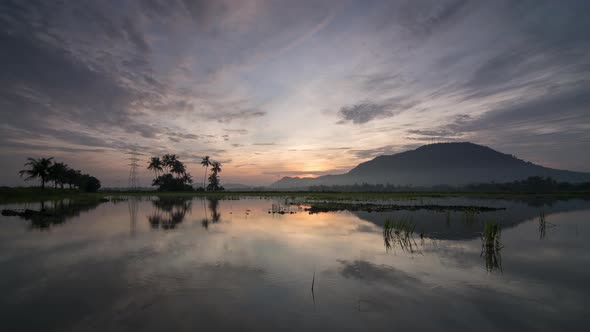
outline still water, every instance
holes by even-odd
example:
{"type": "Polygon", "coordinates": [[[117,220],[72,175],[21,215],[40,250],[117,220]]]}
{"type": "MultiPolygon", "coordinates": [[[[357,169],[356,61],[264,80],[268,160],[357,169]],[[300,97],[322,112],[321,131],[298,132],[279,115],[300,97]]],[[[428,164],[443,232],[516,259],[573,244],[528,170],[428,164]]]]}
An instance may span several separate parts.
{"type": "MultiPolygon", "coordinates": [[[[463,211],[427,210],[384,212],[345,211],[310,214],[301,206],[280,198],[224,200],[145,197],[99,203],[47,202],[42,206],[49,211],[59,211],[59,216],[47,219],[0,216],[0,329],[4,331],[118,331],[275,330],[382,331],[417,329],[455,331],[590,330],[590,249],[586,236],[590,235],[590,201],[578,200],[536,202],[456,198],[446,199],[427,198],[412,204],[469,205],[507,208],[478,214],[463,211]],[[494,248],[483,245],[484,224],[494,222],[501,226],[501,235],[494,239],[494,248]]],[[[40,210],[41,204],[4,205],[0,208],[40,210]]]]}

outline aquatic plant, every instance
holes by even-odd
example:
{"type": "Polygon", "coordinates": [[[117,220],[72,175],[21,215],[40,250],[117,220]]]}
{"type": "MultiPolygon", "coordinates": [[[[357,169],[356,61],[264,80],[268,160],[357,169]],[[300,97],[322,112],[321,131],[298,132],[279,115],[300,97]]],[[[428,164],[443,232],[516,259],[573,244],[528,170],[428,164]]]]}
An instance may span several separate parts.
{"type": "Polygon", "coordinates": [[[487,271],[491,272],[498,269],[502,272],[502,267],[500,251],[503,247],[501,243],[501,227],[495,222],[488,222],[484,225],[484,229],[481,235],[482,244],[482,248],[481,252],[480,257],[484,257],[487,271]]]}
{"type": "Polygon", "coordinates": [[[268,213],[277,214],[292,214],[296,212],[291,211],[291,205],[288,200],[288,199],[289,198],[285,199],[284,206],[279,203],[273,203],[270,210],[269,209],[268,213]]]}
{"type": "Polygon", "coordinates": [[[387,219],[384,224],[383,231],[384,242],[387,252],[397,245],[398,245],[402,251],[408,251],[412,253],[414,252],[417,245],[413,237],[415,225],[410,218],[405,218],[400,220],[387,219]]]}
{"type": "Polygon", "coordinates": [[[557,226],[557,225],[551,223],[546,220],[545,212],[541,210],[539,214],[538,223],[539,221],[539,227],[538,225],[540,239],[543,240],[546,236],[546,232],[547,228],[551,228],[557,226]]]}

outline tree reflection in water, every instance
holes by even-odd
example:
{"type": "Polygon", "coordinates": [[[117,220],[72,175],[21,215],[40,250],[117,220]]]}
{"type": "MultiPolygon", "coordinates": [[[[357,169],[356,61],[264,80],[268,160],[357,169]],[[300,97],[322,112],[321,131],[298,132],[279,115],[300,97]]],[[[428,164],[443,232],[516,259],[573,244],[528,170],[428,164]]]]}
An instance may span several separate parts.
{"type": "Polygon", "coordinates": [[[157,229],[165,229],[163,230],[173,229],[184,220],[185,216],[191,209],[192,203],[190,198],[174,197],[159,197],[159,199],[151,201],[154,208],[154,210],[152,214],[148,216],[148,220],[152,228],[157,229]]]}
{"type": "Polygon", "coordinates": [[[205,204],[205,200],[203,200],[204,213],[204,217],[201,222],[202,226],[207,230],[210,224],[211,223],[217,223],[220,221],[221,215],[218,211],[219,201],[217,198],[206,198],[210,212],[211,216],[211,221],[209,220],[208,216],[208,212],[205,204]]]}
{"type": "Polygon", "coordinates": [[[31,222],[31,228],[45,230],[55,225],[61,224],[72,218],[77,217],[83,212],[84,212],[93,210],[106,200],[102,199],[90,199],[80,200],[64,199],[46,202],[44,201],[40,202],[40,210],[32,210],[28,209],[22,210],[12,210],[6,209],[2,211],[2,215],[17,216],[23,219],[31,222]]]}

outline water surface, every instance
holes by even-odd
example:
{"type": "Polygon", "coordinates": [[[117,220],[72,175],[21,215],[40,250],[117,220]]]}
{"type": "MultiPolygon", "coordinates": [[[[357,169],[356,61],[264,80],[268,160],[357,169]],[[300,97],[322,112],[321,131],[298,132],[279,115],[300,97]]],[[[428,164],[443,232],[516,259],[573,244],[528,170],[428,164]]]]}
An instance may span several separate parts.
{"type": "MultiPolygon", "coordinates": [[[[590,250],[586,238],[589,234],[590,201],[580,200],[537,202],[456,198],[427,198],[410,204],[471,205],[507,208],[499,211],[478,213],[421,210],[372,213],[360,211],[310,214],[282,198],[225,200],[145,197],[83,204],[67,201],[42,203],[46,211],[59,211],[60,218],[42,219],[0,216],[0,323],[3,331],[193,331],[199,329],[222,330],[381,330],[432,329],[447,331],[466,330],[495,331],[547,330],[589,330],[587,302],[590,294],[590,250]],[[492,222],[501,226],[499,246],[491,250],[482,245],[483,224],[492,222]],[[402,229],[384,233],[384,227],[401,221],[411,224],[414,232],[406,238],[402,229]]],[[[41,203],[5,205],[1,207],[40,210],[41,203]]]]}

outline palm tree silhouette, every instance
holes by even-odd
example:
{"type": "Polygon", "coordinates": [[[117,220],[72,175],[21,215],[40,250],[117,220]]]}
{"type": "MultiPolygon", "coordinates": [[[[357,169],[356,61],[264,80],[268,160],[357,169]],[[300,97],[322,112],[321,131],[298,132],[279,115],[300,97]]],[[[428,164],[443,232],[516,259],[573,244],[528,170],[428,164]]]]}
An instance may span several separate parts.
{"type": "Polygon", "coordinates": [[[217,173],[221,172],[221,163],[216,161],[215,161],[211,163],[212,167],[212,172],[217,173]]]}
{"type": "Polygon", "coordinates": [[[211,163],[212,167],[212,172],[209,177],[209,184],[207,187],[208,190],[214,191],[223,190],[223,188],[220,184],[218,173],[222,172],[221,171],[221,163],[216,161],[215,161],[211,163]]]}
{"type": "Polygon", "coordinates": [[[67,172],[69,169],[68,165],[64,163],[60,162],[56,162],[51,165],[48,170],[50,180],[52,180],[56,189],[58,185],[63,189],[64,185],[67,181],[67,172]]]}
{"type": "Polygon", "coordinates": [[[174,159],[170,168],[170,172],[174,174],[176,174],[177,178],[179,178],[183,177],[186,173],[186,169],[183,163],[176,159],[174,159]]]}
{"type": "Polygon", "coordinates": [[[159,172],[163,171],[163,165],[162,160],[158,157],[151,157],[149,161],[148,160],[148,165],[147,169],[153,171],[154,171],[156,178],[159,177],[159,172]]]}
{"type": "Polygon", "coordinates": [[[19,171],[20,176],[22,177],[26,175],[25,181],[31,180],[37,178],[41,179],[41,188],[44,189],[45,183],[49,177],[49,170],[51,166],[53,157],[49,158],[41,158],[37,159],[31,158],[27,158],[28,162],[23,165],[28,166],[31,168],[19,171]]]}
{"type": "Polygon", "coordinates": [[[202,158],[201,165],[206,168],[203,181],[203,189],[207,188],[206,187],[205,185],[207,176],[208,167],[212,165],[212,163],[209,156],[205,156],[202,158]]]}
{"type": "Polygon", "coordinates": [[[174,154],[165,154],[162,158],[162,162],[163,168],[169,171],[172,169],[174,165],[177,161],[176,155],[174,154]]]}

